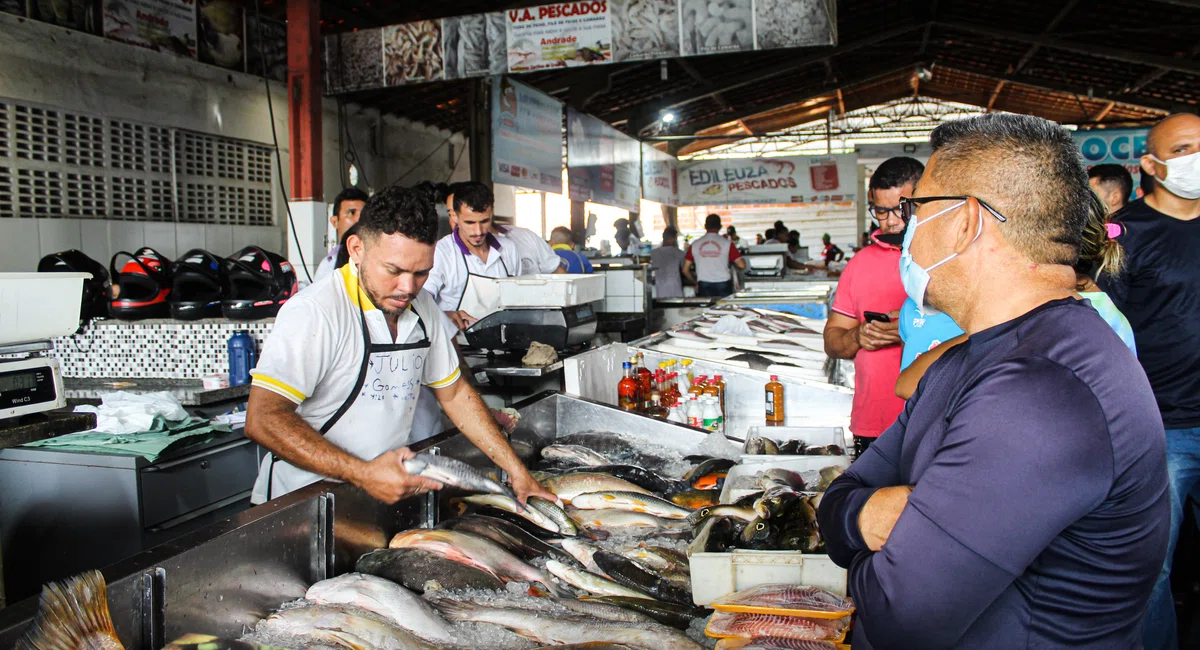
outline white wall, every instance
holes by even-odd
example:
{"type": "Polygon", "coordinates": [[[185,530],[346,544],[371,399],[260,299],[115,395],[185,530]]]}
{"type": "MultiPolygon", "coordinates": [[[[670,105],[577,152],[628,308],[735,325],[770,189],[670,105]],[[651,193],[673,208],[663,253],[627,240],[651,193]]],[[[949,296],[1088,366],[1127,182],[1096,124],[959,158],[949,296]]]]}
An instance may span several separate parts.
{"type": "MultiPolygon", "coordinates": [[[[51,105],[59,108],[238,138],[270,145],[273,141],[263,79],[105,40],[101,38],[0,13],[0,97],[51,105]]],[[[0,271],[31,271],[42,255],[74,246],[106,264],[113,252],[148,245],[171,257],[197,246],[223,256],[251,243],[285,253],[285,219],[283,195],[276,196],[276,227],[159,223],[89,219],[0,219],[0,271]]],[[[373,189],[384,187],[451,136],[449,132],[389,116],[382,118],[376,110],[348,105],[349,123],[363,170],[373,189]]],[[[325,199],[330,202],[342,187],[343,163],[339,156],[336,102],[327,98],[324,104],[323,174],[325,199]]],[[[469,168],[468,155],[458,155],[465,142],[460,134],[451,139],[458,164],[452,171],[449,151],[444,147],[405,178],[405,185],[427,179],[439,181],[465,179],[469,168]]],[[[289,161],[286,88],[281,84],[271,84],[284,178],[287,183],[289,161]]]]}

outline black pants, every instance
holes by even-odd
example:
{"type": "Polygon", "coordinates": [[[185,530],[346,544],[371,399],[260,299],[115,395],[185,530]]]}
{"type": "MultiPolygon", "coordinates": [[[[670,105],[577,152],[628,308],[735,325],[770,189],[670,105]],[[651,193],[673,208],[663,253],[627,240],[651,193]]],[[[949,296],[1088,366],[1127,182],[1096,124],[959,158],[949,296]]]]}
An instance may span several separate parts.
{"type": "Polygon", "coordinates": [[[859,458],[866,452],[869,447],[877,438],[854,436],[855,458],[859,458]]]}
{"type": "Polygon", "coordinates": [[[704,297],[723,297],[733,294],[733,279],[727,281],[714,283],[710,282],[698,281],[697,296],[704,297]]]}

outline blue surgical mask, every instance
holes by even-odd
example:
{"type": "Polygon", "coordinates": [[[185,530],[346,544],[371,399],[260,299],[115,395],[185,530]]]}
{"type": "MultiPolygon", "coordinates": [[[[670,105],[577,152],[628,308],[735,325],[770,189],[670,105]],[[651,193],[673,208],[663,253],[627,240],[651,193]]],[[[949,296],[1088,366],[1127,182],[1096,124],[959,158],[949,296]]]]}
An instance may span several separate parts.
{"type": "MultiPolygon", "coordinates": [[[[964,205],[965,201],[960,202],[923,220],[918,220],[915,214],[907,227],[902,245],[902,252],[899,265],[902,284],[909,298],[913,300],[922,314],[926,316],[932,316],[942,313],[932,307],[925,304],[925,298],[930,278],[929,272],[956,257],[958,253],[953,254],[927,268],[923,268],[916,264],[911,255],[911,246],[914,234],[917,227],[964,205]]],[[[976,236],[976,240],[981,233],[981,226],[976,236]]],[[[982,227],[982,212],[980,216],[982,227]]]]}

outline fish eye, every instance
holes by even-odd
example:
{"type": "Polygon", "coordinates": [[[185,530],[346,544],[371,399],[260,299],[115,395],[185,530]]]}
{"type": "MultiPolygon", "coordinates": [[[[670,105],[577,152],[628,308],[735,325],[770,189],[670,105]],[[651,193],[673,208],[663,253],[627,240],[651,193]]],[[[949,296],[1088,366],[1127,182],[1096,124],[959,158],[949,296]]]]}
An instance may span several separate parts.
{"type": "Polygon", "coordinates": [[[761,522],[759,522],[756,526],[756,531],[761,531],[765,529],[766,527],[765,523],[761,522]]]}
{"type": "Polygon", "coordinates": [[[702,517],[707,515],[711,512],[711,508],[706,507],[702,509],[701,509],[700,513],[702,517]]]}

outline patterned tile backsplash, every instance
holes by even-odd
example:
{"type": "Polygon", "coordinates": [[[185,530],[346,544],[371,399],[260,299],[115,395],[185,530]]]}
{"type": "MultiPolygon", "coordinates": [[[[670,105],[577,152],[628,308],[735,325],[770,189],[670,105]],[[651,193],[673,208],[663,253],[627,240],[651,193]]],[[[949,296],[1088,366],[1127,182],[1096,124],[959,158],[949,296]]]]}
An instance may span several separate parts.
{"type": "Polygon", "coordinates": [[[102,320],[93,322],[83,333],[55,339],[52,355],[58,359],[65,377],[80,378],[134,378],[199,379],[209,375],[228,375],[227,341],[235,331],[245,330],[254,338],[260,351],[266,336],[270,333],[274,319],[246,322],[212,319],[190,322],[165,319],[139,321],[102,320]]]}

